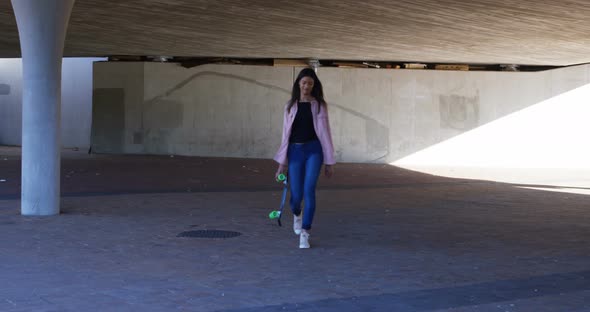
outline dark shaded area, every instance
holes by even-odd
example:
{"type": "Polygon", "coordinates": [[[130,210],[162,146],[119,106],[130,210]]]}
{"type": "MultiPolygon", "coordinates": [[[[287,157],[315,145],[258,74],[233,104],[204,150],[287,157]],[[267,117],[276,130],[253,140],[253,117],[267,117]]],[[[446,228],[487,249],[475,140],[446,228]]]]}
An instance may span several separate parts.
{"type": "Polygon", "coordinates": [[[553,274],[520,279],[495,281],[471,285],[434,289],[422,290],[380,295],[321,300],[310,302],[241,309],[224,310],[219,312],[246,312],[311,311],[333,312],[360,311],[425,311],[443,309],[448,309],[492,303],[516,300],[590,290],[590,271],[553,274]]]}
{"type": "Polygon", "coordinates": [[[92,107],[92,117],[91,142],[93,142],[93,150],[105,152],[122,152],[123,150],[125,123],[125,90],[122,88],[99,88],[93,90],[92,107]]]}
{"type": "MultiPolygon", "coordinates": [[[[273,160],[254,159],[171,156],[121,155],[94,154],[83,158],[81,152],[68,157],[68,153],[62,156],[61,175],[61,191],[63,196],[115,195],[120,194],[165,193],[192,192],[248,192],[269,191],[281,189],[274,179],[276,164],[273,160]]],[[[319,189],[332,190],[342,190],[423,187],[459,184],[497,183],[445,178],[421,174],[384,164],[337,164],[337,178],[333,179],[320,178],[319,189]]],[[[7,180],[0,189],[0,199],[16,199],[20,197],[20,160],[14,156],[0,162],[3,178],[7,180]]]]}

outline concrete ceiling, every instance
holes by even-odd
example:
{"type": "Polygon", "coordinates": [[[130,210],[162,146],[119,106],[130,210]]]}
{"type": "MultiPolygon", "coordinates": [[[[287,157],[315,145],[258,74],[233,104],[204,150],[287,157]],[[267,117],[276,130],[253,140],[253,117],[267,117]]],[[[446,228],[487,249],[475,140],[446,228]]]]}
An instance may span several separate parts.
{"type": "MultiPolygon", "coordinates": [[[[546,65],[570,65],[590,62],[590,0],[422,0],[402,1],[368,0],[264,1],[220,0],[216,1],[194,0],[77,0],[73,10],[65,46],[65,56],[153,55],[209,57],[276,58],[317,58],[321,59],[426,62],[546,65]]],[[[15,19],[9,0],[0,0],[0,57],[17,57],[20,53],[15,19]]]]}

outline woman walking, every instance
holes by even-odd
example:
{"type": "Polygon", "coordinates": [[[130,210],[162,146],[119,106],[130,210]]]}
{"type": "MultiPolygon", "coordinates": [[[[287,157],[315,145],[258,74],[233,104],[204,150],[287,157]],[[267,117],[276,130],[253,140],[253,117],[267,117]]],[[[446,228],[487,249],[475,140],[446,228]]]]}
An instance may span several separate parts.
{"type": "Polygon", "coordinates": [[[299,248],[310,248],[309,240],[311,228],[316,207],[315,192],[318,178],[323,164],[326,177],[330,178],[333,173],[333,167],[335,163],[333,146],[329,121],[327,105],[324,99],[322,85],[313,69],[305,68],[299,74],[293,85],[291,99],[287,102],[284,112],[282,139],[281,144],[274,158],[279,164],[275,177],[281,174],[288,173],[291,194],[290,201],[290,206],[294,216],[293,228],[295,233],[300,236],[299,248]],[[301,205],[304,200],[304,209],[302,212],[301,205]]]}

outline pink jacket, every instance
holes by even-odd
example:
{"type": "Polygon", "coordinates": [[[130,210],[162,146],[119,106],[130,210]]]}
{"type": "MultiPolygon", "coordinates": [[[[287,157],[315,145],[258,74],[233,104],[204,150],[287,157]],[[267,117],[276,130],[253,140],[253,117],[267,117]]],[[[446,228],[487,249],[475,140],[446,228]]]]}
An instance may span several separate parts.
{"type": "MultiPolygon", "coordinates": [[[[318,114],[319,103],[314,99],[311,103],[311,108],[313,119],[314,128],[317,136],[321,144],[323,153],[324,164],[329,165],[335,164],[334,150],[333,145],[327,109],[324,106],[318,114]]],[[[290,111],[287,111],[288,103],[285,105],[282,136],[281,144],[274,158],[279,164],[288,165],[287,153],[293,122],[297,113],[298,106],[297,102],[291,107],[290,111]]]]}

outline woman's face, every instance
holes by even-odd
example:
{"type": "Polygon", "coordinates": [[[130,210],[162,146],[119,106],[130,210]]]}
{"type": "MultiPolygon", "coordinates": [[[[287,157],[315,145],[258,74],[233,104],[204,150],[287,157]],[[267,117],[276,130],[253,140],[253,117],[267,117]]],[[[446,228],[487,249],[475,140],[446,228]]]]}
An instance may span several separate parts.
{"type": "Polygon", "coordinates": [[[299,84],[301,95],[305,95],[306,96],[310,95],[314,85],[314,81],[313,78],[307,76],[300,79],[299,84]]]}

